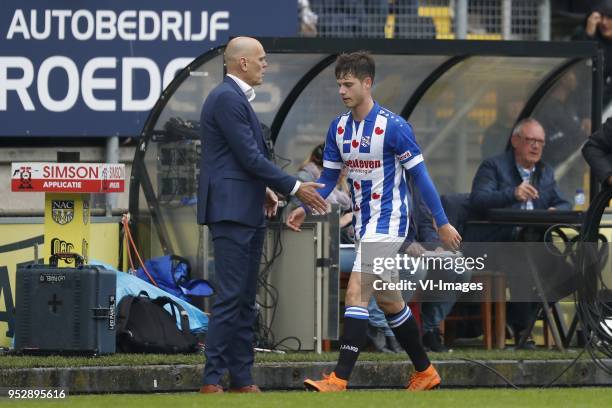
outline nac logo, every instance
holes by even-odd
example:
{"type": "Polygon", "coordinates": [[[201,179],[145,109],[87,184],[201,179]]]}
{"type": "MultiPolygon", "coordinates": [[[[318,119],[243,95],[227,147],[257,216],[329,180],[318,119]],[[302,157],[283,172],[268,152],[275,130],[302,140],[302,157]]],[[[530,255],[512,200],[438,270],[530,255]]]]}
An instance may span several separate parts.
{"type": "Polygon", "coordinates": [[[74,217],[74,200],[52,200],[52,217],[53,221],[60,225],[65,225],[71,222],[74,217]]]}
{"type": "MultiPolygon", "coordinates": [[[[53,238],[51,241],[51,256],[60,253],[71,253],[75,247],[72,243],[62,240],[58,238],[53,238]]],[[[74,260],[70,259],[65,259],[65,262],[70,264],[74,260]]]]}

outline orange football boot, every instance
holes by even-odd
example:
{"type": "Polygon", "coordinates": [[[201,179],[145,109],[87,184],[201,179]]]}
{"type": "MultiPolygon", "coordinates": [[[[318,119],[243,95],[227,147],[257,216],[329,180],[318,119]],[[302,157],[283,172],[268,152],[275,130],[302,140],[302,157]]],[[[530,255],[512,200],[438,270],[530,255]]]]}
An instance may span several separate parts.
{"type": "Polygon", "coordinates": [[[441,382],[441,379],[438,373],[431,363],[430,366],[425,370],[420,372],[416,371],[410,378],[408,385],[406,387],[407,390],[412,391],[424,391],[433,389],[438,388],[441,382]]]}
{"type": "Polygon", "coordinates": [[[339,392],[346,391],[347,387],[347,381],[339,378],[338,378],[333,371],[330,375],[323,375],[324,379],[316,381],[309,379],[305,379],[304,384],[305,388],[310,391],[323,392],[339,392]]]}

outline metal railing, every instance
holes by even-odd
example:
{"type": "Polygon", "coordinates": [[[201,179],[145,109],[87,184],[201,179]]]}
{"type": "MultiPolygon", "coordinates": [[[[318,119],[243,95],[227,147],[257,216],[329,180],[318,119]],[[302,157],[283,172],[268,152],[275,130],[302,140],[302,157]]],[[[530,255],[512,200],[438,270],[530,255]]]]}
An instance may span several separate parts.
{"type": "Polygon", "coordinates": [[[304,0],[300,0],[301,33],[305,36],[314,36],[336,38],[421,38],[454,39],[525,40],[550,40],[550,0],[544,0],[304,0]]]}

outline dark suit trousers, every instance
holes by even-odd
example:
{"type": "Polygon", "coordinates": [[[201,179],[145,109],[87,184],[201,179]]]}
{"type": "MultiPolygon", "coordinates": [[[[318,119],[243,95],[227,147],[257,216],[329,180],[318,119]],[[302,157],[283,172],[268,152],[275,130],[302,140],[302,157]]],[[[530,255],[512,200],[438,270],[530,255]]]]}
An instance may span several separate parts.
{"type": "Polygon", "coordinates": [[[265,227],[256,228],[233,222],[221,222],[208,225],[213,239],[216,282],[216,295],[205,343],[206,362],[203,379],[203,384],[218,384],[226,368],[230,375],[230,387],[236,388],[254,384],[251,373],[254,357],[254,336],[253,329],[256,317],[255,305],[257,281],[265,234],[265,227]]]}

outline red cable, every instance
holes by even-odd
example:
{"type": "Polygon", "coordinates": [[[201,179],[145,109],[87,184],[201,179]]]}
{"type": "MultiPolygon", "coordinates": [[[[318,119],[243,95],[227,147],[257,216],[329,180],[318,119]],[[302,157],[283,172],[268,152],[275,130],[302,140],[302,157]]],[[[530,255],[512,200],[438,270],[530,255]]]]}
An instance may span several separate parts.
{"type": "Polygon", "coordinates": [[[159,288],[159,286],[155,280],[148,271],[137,249],[132,237],[127,220],[128,217],[126,213],[123,217],[124,227],[124,231],[126,232],[130,242],[138,259],[143,270],[153,285],[159,288]]]}

